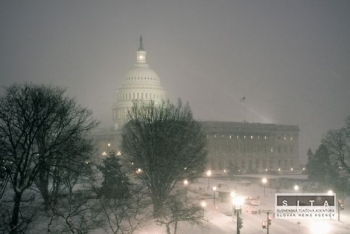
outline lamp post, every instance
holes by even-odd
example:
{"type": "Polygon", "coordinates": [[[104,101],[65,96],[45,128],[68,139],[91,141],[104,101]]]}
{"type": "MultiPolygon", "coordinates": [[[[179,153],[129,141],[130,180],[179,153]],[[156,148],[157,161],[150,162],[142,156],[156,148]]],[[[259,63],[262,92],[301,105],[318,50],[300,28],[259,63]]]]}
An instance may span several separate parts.
{"type": "Polygon", "coordinates": [[[189,183],[187,179],[184,180],[185,191],[186,189],[185,198],[186,206],[187,204],[187,193],[188,185],[189,183]]]}
{"type": "Polygon", "coordinates": [[[271,224],[271,219],[269,215],[269,212],[267,212],[267,234],[269,234],[269,227],[271,224]]]}
{"type": "Polygon", "coordinates": [[[267,182],[267,179],[265,178],[263,178],[262,181],[264,189],[264,198],[266,196],[265,193],[265,186],[267,182]]]}
{"type": "Polygon", "coordinates": [[[239,216],[241,212],[243,203],[244,203],[244,198],[242,197],[234,197],[233,200],[234,210],[233,208],[235,215],[236,213],[237,219],[237,234],[240,234],[240,230],[243,226],[243,221],[241,217],[239,216]]]}
{"type": "Polygon", "coordinates": [[[215,207],[215,193],[217,188],[216,187],[216,186],[213,187],[214,199],[214,209],[215,207]]]}
{"type": "Polygon", "coordinates": [[[200,204],[203,209],[203,218],[204,216],[204,208],[206,207],[206,203],[203,199],[200,204]]]}
{"type": "Polygon", "coordinates": [[[210,182],[211,170],[208,170],[206,174],[207,174],[208,180],[208,191],[210,188],[210,182]]]}

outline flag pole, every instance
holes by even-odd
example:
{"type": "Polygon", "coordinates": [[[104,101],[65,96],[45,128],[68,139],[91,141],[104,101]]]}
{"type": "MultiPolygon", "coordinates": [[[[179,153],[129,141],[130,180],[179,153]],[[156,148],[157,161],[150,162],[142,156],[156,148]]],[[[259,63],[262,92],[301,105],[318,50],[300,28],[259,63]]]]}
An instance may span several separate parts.
{"type": "Polygon", "coordinates": [[[245,100],[245,96],[239,100],[242,102],[243,102],[243,108],[244,120],[244,124],[246,121],[246,116],[244,115],[246,115],[245,111],[246,113],[245,100]]]}

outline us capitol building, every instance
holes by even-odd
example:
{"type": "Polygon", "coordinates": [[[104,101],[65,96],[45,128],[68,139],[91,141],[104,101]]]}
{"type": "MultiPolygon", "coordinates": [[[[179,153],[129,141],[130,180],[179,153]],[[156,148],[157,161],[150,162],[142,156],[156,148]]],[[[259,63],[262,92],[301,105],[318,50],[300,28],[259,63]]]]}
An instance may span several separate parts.
{"type": "MultiPolygon", "coordinates": [[[[299,126],[241,122],[204,121],[202,124],[207,135],[208,143],[208,169],[219,171],[227,170],[231,164],[237,165],[242,172],[260,171],[292,171],[299,167],[299,126]]],[[[114,124],[114,128],[109,130],[102,129],[98,130],[93,134],[93,138],[97,145],[102,158],[106,156],[110,150],[114,150],[119,155],[123,155],[120,150],[121,138],[121,129],[127,120],[127,110],[133,106],[133,100],[153,101],[158,103],[165,99],[165,92],[161,85],[160,80],[155,71],[150,68],[146,61],[146,52],[144,49],[141,36],[139,48],[136,53],[136,62],[133,66],[126,74],[123,82],[116,92],[116,100],[112,107],[112,116],[114,124]]]]}

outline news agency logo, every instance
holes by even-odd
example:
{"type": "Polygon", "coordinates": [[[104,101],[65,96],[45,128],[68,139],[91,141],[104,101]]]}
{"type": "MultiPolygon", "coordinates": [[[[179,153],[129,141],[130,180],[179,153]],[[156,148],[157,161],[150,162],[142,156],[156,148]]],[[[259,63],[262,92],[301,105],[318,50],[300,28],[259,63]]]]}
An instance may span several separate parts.
{"type": "Polygon", "coordinates": [[[301,194],[291,193],[276,193],[275,198],[275,218],[278,219],[329,219],[335,217],[336,213],[336,194],[331,195],[322,193],[301,194]]]}

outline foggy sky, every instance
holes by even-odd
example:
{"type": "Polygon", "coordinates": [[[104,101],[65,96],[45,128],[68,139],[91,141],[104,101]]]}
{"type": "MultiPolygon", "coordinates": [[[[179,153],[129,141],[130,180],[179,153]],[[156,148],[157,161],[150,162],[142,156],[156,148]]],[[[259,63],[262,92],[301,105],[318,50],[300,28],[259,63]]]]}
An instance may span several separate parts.
{"type": "Polygon", "coordinates": [[[253,122],[298,125],[300,129],[300,155],[306,163],[306,152],[309,147],[314,151],[319,145],[322,137],[328,130],[343,127],[346,116],[350,114],[350,0],[323,0],[244,0],[240,1],[232,0],[180,0],[159,0],[91,1],[87,0],[31,1],[4,0],[0,2],[0,87],[23,81],[67,87],[69,96],[74,97],[81,105],[93,110],[95,118],[99,119],[104,127],[112,125],[110,108],[115,101],[115,91],[121,84],[125,74],[135,62],[139,36],[143,35],[148,64],[159,76],[168,98],[174,101],[179,98],[189,103],[197,120],[244,121],[244,109],[239,100],[246,96],[246,121],[253,122]]]}

